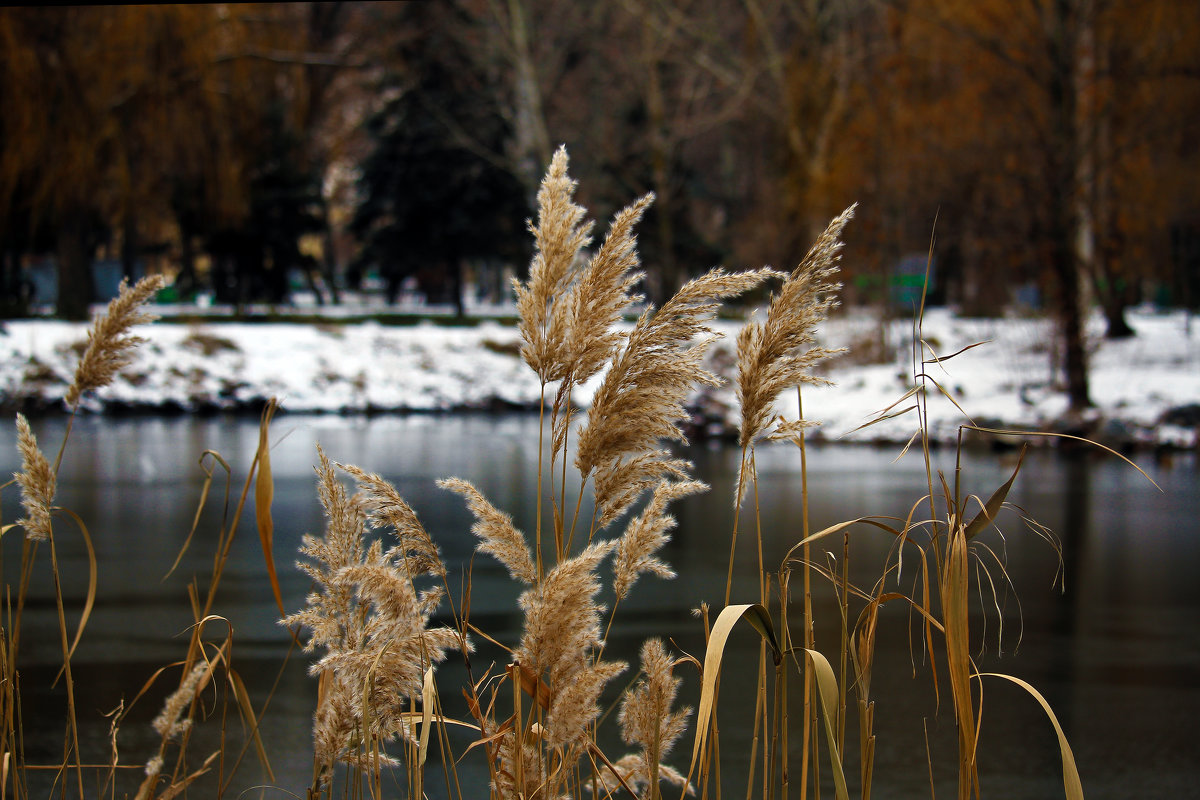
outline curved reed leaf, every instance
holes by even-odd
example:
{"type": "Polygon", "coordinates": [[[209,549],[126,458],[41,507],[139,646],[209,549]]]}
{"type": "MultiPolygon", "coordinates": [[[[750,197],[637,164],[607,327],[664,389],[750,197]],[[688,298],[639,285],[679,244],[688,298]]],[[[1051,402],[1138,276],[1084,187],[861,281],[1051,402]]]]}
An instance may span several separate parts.
{"type": "Polygon", "coordinates": [[[255,713],[251,699],[241,676],[235,670],[229,670],[228,676],[241,712],[247,723],[257,756],[271,782],[275,782],[276,778],[270,764],[265,747],[262,740],[258,717],[255,713]]]}
{"type": "MultiPolygon", "coordinates": [[[[737,622],[744,618],[771,645],[776,664],[781,660],[782,654],[767,609],[760,604],[739,604],[728,606],[722,610],[714,624],[710,634],[703,667],[701,695],[696,720],[696,737],[687,779],[689,783],[699,755],[703,751],[707,740],[709,725],[716,702],[717,682],[727,640],[737,622]]],[[[706,772],[701,767],[701,775],[706,772]]]]}
{"type": "Polygon", "coordinates": [[[422,691],[421,731],[419,735],[419,749],[418,768],[423,768],[426,761],[429,741],[429,735],[432,728],[430,723],[436,698],[436,690],[433,678],[434,670],[432,665],[426,669],[423,679],[422,691]]]}
{"type": "MultiPolygon", "coordinates": [[[[86,525],[76,513],[66,508],[57,507],[53,510],[66,514],[74,520],[80,530],[87,552],[89,569],[88,588],[81,616],[79,620],[74,638],[67,653],[67,658],[72,657],[81,638],[94,606],[98,580],[97,560],[92,540],[86,525]]],[[[58,676],[62,674],[61,668],[58,676]]]]}
{"type": "Polygon", "coordinates": [[[1071,747],[1060,724],[1047,701],[1032,685],[1021,679],[1011,675],[1000,673],[975,673],[974,678],[993,677],[1007,680],[1026,690],[1042,707],[1054,728],[1057,736],[1063,763],[1063,778],[1066,800],[1083,800],[1083,791],[1080,777],[1077,770],[1071,747]]]}
{"type": "Polygon", "coordinates": [[[963,425],[963,429],[996,435],[1023,436],[1037,436],[1059,438],[1077,441],[1095,446],[1119,458],[1140,473],[1156,488],[1163,492],[1161,487],[1143,470],[1130,459],[1113,449],[1088,438],[1065,433],[1038,431],[1026,431],[989,428],[973,425],[963,425]]]}
{"type": "Polygon", "coordinates": [[[192,526],[172,565],[161,580],[165,581],[177,568],[183,557],[189,548],[193,537],[199,526],[203,510],[206,506],[213,479],[214,468],[204,466],[205,457],[210,457],[222,466],[226,473],[226,491],[227,497],[229,492],[229,482],[232,476],[232,470],[228,463],[216,452],[211,450],[205,450],[199,460],[200,466],[206,476],[202,488],[192,526]]]}
{"type": "Polygon", "coordinates": [[[968,524],[965,530],[965,536],[968,541],[983,530],[995,520],[1012,486],[1016,479],[1028,448],[1023,447],[1019,455],[1017,463],[1010,478],[996,490],[986,503],[983,508],[968,524]]]}
{"type": "Polygon", "coordinates": [[[261,416],[259,445],[256,457],[258,469],[255,481],[255,509],[256,521],[268,576],[281,616],[286,615],[273,556],[273,522],[271,511],[274,487],[270,461],[270,452],[268,431],[271,420],[278,406],[276,399],[272,398],[268,402],[261,416]]]}
{"type": "Polygon", "coordinates": [[[848,791],[842,766],[835,721],[840,698],[837,680],[829,662],[819,651],[804,649],[805,654],[814,668],[820,701],[830,760],[835,786],[836,796],[841,800],[848,800],[848,791]]]}

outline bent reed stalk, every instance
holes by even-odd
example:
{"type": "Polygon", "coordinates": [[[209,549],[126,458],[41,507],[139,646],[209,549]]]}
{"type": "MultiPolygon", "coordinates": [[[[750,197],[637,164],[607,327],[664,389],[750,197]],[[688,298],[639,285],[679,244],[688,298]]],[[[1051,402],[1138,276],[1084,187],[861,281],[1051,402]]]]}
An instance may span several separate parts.
{"type": "MultiPolygon", "coordinates": [[[[437,485],[462,499],[473,520],[474,554],[496,560],[519,585],[520,632],[504,640],[479,628],[472,617],[471,576],[450,576],[433,536],[391,482],[362,468],[334,461],[318,447],[315,473],[325,530],[304,537],[299,568],[313,583],[303,606],[279,620],[315,659],[308,670],[317,679],[310,798],[369,797],[426,795],[428,771],[440,772],[447,796],[475,797],[481,790],[459,779],[463,760],[483,761],[493,798],[722,797],[722,756],[743,762],[749,797],[819,797],[829,779],[838,798],[849,798],[855,762],[859,794],[868,799],[875,774],[874,698],[871,693],[876,635],[885,605],[908,607],[934,688],[948,675],[959,742],[959,798],[980,794],[976,757],[982,696],[967,623],[972,596],[995,586],[978,533],[995,524],[1015,475],[985,502],[961,494],[932,468],[923,410],[927,394],[941,389],[923,370],[930,359],[915,322],[912,407],[927,465],[929,491],[903,518],[863,517],[811,533],[808,514],[806,420],[799,388],[832,385],[812,369],[837,351],[821,346],[817,330],[837,304],[837,267],[854,205],[836,217],[792,271],[714,269],[686,284],[660,308],[646,307],[629,327],[619,323],[640,298],[634,291],[642,275],[635,228],[654,202],[649,194],[616,214],[598,250],[587,256],[593,224],[575,198],[566,149],[558,149],[540,186],[529,278],[515,283],[522,357],[542,384],[534,531],[524,532],[471,482],[449,476],[437,485]],[[724,602],[714,621],[703,606],[704,656],[674,655],[657,635],[643,641],[636,674],[624,662],[606,658],[606,639],[623,621],[621,605],[646,575],[669,581],[676,573],[661,554],[677,525],[670,506],[709,489],[680,454],[692,393],[720,382],[704,358],[718,336],[710,326],[722,305],[765,284],[777,286],[761,320],[750,320],[736,339],[740,461],[736,485],[723,488],[735,509],[724,602]],[[800,448],[801,535],[775,570],[765,564],[755,448],[779,439],[800,448]],[[749,682],[754,677],[753,744],[721,747],[717,704],[722,680],[749,682]],[[848,578],[852,539],[867,534],[888,536],[894,543],[874,585],[858,587],[848,578]],[[758,667],[720,668],[731,632],[747,624],[763,637],[758,667]],[[816,637],[814,594],[824,581],[837,597],[839,638],[823,651],[816,637]],[[734,583],[734,559],[743,512],[757,540],[757,587],[734,583]],[[467,679],[462,687],[439,686],[437,666],[461,657],[467,679]],[[605,751],[603,728],[613,718],[628,752],[617,757],[605,751]],[[841,563],[816,561],[812,546],[840,537],[841,563]],[[574,409],[575,392],[595,378],[599,385],[586,412],[574,409]],[[803,715],[789,718],[789,682],[802,681],[803,715]],[[699,691],[686,706],[678,699],[691,669],[698,673],[699,691]],[[692,726],[691,760],[667,763],[692,726]],[[465,717],[448,717],[443,698],[464,696],[465,717]],[[572,466],[581,484],[576,499],[566,493],[572,466]],[[857,755],[847,753],[848,730],[858,726],[857,755]],[[504,656],[500,665],[475,656],[484,648],[504,656]],[[802,597],[792,600],[795,570],[802,574],[802,597]],[[804,619],[801,635],[790,631],[789,613],[804,619]],[[780,411],[795,389],[796,413],[780,411]]],[[[275,780],[257,727],[270,697],[256,709],[233,665],[233,638],[205,636],[207,626],[227,624],[214,610],[214,596],[251,486],[271,586],[280,597],[271,552],[269,429],[273,406],[262,416],[260,445],[233,514],[222,521],[207,594],[191,588],[196,617],[185,658],[150,677],[138,697],[163,675],[179,675],[154,726],[162,741],[145,763],[137,799],[177,797],[211,771],[221,797],[246,750],[254,747],[269,787],[275,780]],[[248,730],[238,753],[231,739],[207,756],[189,758],[189,741],[204,694],[222,694],[248,730]]],[[[17,418],[22,518],[0,530],[23,529],[21,582],[14,605],[8,602],[2,645],[4,786],[16,798],[28,797],[18,674],[21,611],[38,541],[53,541],[55,478],[62,451],[51,467],[26,420],[17,418]]],[[[124,290],[93,334],[68,398],[73,412],[83,394],[111,380],[138,342],[127,330],[148,318],[139,309],[157,282],[124,290]]],[[[86,797],[73,700],[61,773],[73,772],[72,791],[86,797]]],[[[226,472],[225,507],[231,506],[232,468],[212,453],[205,455],[202,506],[219,468],[226,472]]],[[[1082,797],[1069,747],[1060,733],[1067,796],[1082,797]]],[[[69,635],[56,582],[66,690],[71,691],[69,635]]],[[[116,727],[104,791],[116,796],[116,727]]]]}

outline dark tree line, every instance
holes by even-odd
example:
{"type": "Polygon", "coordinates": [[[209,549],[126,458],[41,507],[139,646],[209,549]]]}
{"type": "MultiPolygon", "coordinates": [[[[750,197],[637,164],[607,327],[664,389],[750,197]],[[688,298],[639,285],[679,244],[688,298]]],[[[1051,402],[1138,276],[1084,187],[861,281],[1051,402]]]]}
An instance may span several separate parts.
{"type": "Polygon", "coordinates": [[[0,305],[7,314],[21,310],[23,268],[32,254],[53,254],[59,266],[58,314],[78,318],[88,310],[90,261],[103,251],[132,271],[138,259],[156,258],[183,294],[204,287],[225,303],[283,302],[296,278],[324,302],[369,272],[380,275],[393,298],[408,277],[431,299],[461,303],[465,266],[503,262],[520,269],[529,256],[523,221],[554,146],[567,144],[584,203],[602,218],[648,189],[658,197],[640,232],[650,295],[659,299],[692,273],[717,264],[789,266],[831,215],[857,199],[861,208],[845,259],[850,302],[884,302],[895,265],[933,244],[937,298],[975,314],[1000,314],[1020,288],[1060,321],[1063,380],[1075,408],[1088,404],[1084,324],[1092,307],[1103,310],[1111,337],[1133,334],[1124,310],[1151,295],[1194,305],[1200,218],[1195,137],[1200,108],[1200,5],[1159,0],[808,0],[630,0],[590,3],[569,0],[449,0],[437,3],[254,4],[0,9],[0,305]]]}

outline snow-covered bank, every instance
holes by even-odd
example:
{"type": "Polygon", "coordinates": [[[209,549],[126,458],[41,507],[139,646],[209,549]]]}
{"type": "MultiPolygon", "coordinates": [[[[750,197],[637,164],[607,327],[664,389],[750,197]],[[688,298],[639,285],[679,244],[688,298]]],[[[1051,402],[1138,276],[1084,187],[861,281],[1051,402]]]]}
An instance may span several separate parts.
{"type": "MultiPolygon", "coordinates": [[[[331,324],[243,323],[155,324],[138,330],[148,340],[131,369],[89,402],[89,409],[233,410],[255,407],[275,395],[287,411],[348,413],[536,406],[540,386],[518,355],[519,340],[515,328],[488,321],[473,327],[444,327],[430,323],[401,327],[373,323],[331,324]]],[[[1140,312],[1130,315],[1138,336],[1117,343],[1100,339],[1101,320],[1093,320],[1091,388],[1096,407],[1090,419],[1092,432],[1116,440],[1195,447],[1200,406],[1200,321],[1190,324],[1185,314],[1140,312]]],[[[978,342],[988,342],[926,370],[978,425],[1046,429],[1059,425],[1067,405],[1050,367],[1053,330],[1048,321],[1029,319],[961,319],[944,309],[932,309],[924,320],[924,337],[941,357],[978,342]]],[[[852,348],[827,368],[836,387],[804,390],[805,416],[822,421],[825,438],[908,440],[917,422],[912,413],[851,433],[904,395],[912,383],[911,320],[892,323],[882,350],[879,324],[868,314],[847,313],[829,321],[821,333],[825,344],[852,348]],[[886,363],[865,363],[868,350],[888,354],[886,363]]],[[[0,332],[0,407],[33,409],[58,407],[86,338],[86,325],[44,320],[6,322],[0,332]]],[[[945,398],[930,399],[929,428],[938,438],[952,440],[965,417],[945,398]]],[[[725,337],[712,351],[712,367],[730,372],[737,323],[718,324],[725,337]]],[[[732,389],[726,386],[709,399],[709,407],[733,406],[732,389]]],[[[795,398],[783,399],[780,412],[794,416],[795,398]]],[[[594,383],[574,399],[586,405],[594,383]]]]}

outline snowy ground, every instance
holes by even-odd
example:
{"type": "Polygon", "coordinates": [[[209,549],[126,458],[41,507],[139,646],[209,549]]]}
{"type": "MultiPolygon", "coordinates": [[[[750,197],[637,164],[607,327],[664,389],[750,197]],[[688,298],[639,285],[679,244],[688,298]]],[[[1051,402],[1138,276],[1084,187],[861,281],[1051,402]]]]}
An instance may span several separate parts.
{"type": "MultiPolygon", "coordinates": [[[[467,327],[446,327],[428,321],[411,327],[331,320],[328,324],[246,323],[154,324],[138,331],[148,339],[132,368],[89,402],[91,410],[110,408],[208,410],[254,407],[270,396],[279,397],[285,410],[296,412],[352,412],[534,406],[540,387],[518,356],[519,339],[514,328],[490,321],[467,327]]],[[[924,320],[924,337],[943,358],[976,342],[988,342],[926,370],[963,409],[940,397],[929,400],[929,429],[940,439],[953,440],[966,413],[979,425],[1045,429],[1060,426],[1067,405],[1050,366],[1053,329],[1047,321],[1031,319],[961,319],[944,309],[931,309],[924,320]]],[[[1200,405],[1200,322],[1183,314],[1140,311],[1130,315],[1138,336],[1119,342],[1103,341],[1099,317],[1091,324],[1091,391],[1096,408],[1089,420],[1094,435],[1120,440],[1196,446],[1196,408],[1184,425],[1168,423],[1170,410],[1200,405]]],[[[911,412],[865,429],[852,432],[903,396],[913,381],[911,320],[894,322],[881,349],[879,323],[868,314],[850,312],[829,321],[821,332],[824,344],[852,348],[825,370],[836,387],[804,390],[805,416],[822,421],[825,438],[908,440],[917,422],[911,412]]],[[[86,326],[47,320],[7,321],[0,329],[0,408],[57,408],[86,337],[86,326]]],[[[726,336],[712,351],[713,368],[729,371],[737,323],[719,323],[726,336]]],[[[709,408],[733,407],[732,390],[728,386],[709,398],[709,408]]],[[[795,395],[783,398],[780,411],[794,416],[795,395]]],[[[575,399],[586,405],[592,384],[575,399]]]]}

